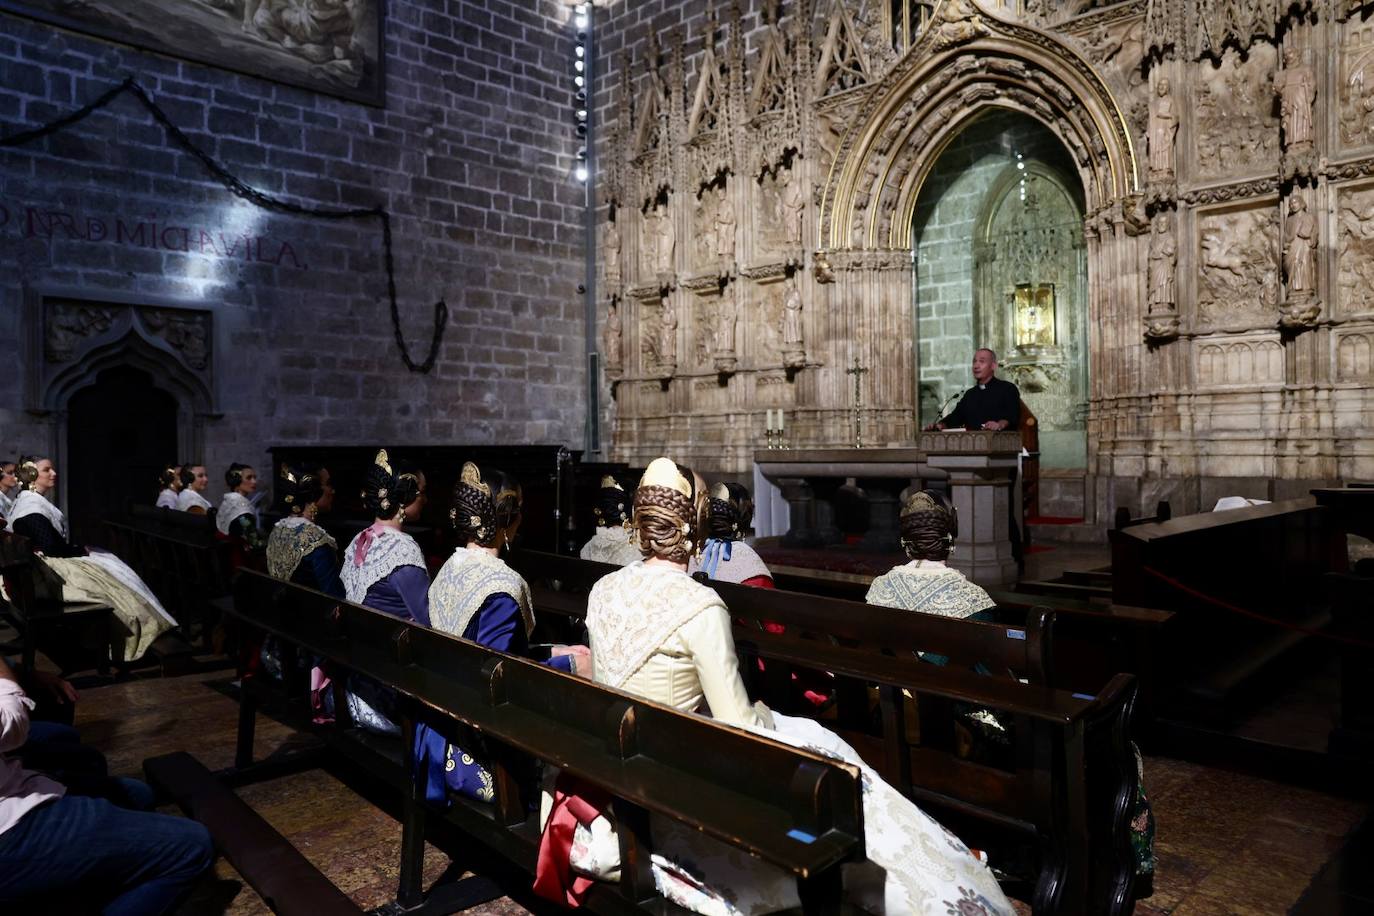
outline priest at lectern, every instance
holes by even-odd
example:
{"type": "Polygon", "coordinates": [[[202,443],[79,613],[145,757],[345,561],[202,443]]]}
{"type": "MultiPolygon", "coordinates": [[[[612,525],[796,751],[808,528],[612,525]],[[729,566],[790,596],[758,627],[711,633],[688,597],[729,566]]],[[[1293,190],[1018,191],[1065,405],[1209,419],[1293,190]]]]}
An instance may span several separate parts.
{"type": "Polygon", "coordinates": [[[996,355],[991,349],[979,348],[973,356],[972,368],[975,384],[964,393],[954,410],[927,429],[940,430],[961,428],[972,430],[984,429],[997,431],[1017,429],[1020,412],[1019,390],[1015,384],[996,377],[997,361],[996,355]]]}

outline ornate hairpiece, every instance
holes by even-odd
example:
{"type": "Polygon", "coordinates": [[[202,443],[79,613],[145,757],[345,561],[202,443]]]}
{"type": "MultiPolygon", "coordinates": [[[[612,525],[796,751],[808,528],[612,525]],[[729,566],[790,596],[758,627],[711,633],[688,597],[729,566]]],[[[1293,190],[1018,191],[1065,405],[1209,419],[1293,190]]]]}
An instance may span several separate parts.
{"type": "Polygon", "coordinates": [[[615,489],[623,492],[623,488],[619,482],[611,475],[606,475],[601,478],[600,487],[602,489],[615,489]]]}
{"type": "Polygon", "coordinates": [[[677,491],[690,499],[692,495],[692,483],[683,476],[675,462],[665,457],[660,457],[652,461],[648,466],[640,482],[639,486],[659,486],[677,491]]]}
{"type": "Polygon", "coordinates": [[[283,478],[286,482],[294,484],[297,483],[296,479],[290,469],[289,466],[284,463],[281,467],[281,473],[283,478]]]}
{"type": "Polygon", "coordinates": [[[490,497],[491,493],[490,487],[482,480],[480,471],[475,463],[471,462],[465,462],[462,468],[460,478],[462,483],[469,486],[490,497]]]}
{"type": "Polygon", "coordinates": [[[731,498],[729,490],[725,483],[717,483],[710,489],[710,497],[724,502],[729,502],[731,498]]]}
{"type": "Polygon", "coordinates": [[[383,470],[386,474],[390,476],[394,473],[388,459],[388,455],[385,449],[380,449],[374,460],[375,465],[383,470]]]}
{"type": "Polygon", "coordinates": [[[900,515],[904,517],[920,513],[935,512],[947,514],[948,510],[938,502],[926,491],[922,490],[912,494],[904,502],[900,515]]]}

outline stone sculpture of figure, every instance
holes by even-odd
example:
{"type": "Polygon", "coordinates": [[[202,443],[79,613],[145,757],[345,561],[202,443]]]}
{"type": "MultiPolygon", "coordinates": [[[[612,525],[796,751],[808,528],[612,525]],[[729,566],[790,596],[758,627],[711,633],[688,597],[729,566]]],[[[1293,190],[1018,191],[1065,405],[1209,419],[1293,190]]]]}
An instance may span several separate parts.
{"type": "Polygon", "coordinates": [[[802,298],[796,276],[788,278],[783,300],[782,334],[784,366],[799,367],[805,364],[805,354],[802,323],[802,298]]]}
{"type": "Polygon", "coordinates": [[[1288,296],[1290,300],[1310,297],[1316,291],[1314,257],[1316,245],[1316,222],[1312,214],[1308,211],[1305,199],[1299,194],[1294,194],[1290,200],[1286,230],[1286,241],[1284,253],[1284,265],[1288,283],[1288,296]]]}
{"type": "Polygon", "coordinates": [[[608,304],[607,317],[603,332],[603,344],[605,365],[608,370],[618,370],[622,367],[623,351],[622,341],[623,327],[617,302],[613,297],[608,304]]]}
{"type": "Polygon", "coordinates": [[[1274,89],[1280,95],[1282,128],[1285,148],[1290,150],[1310,147],[1313,139],[1313,126],[1312,117],[1315,88],[1315,78],[1311,67],[1302,62],[1301,51],[1291,47],[1284,51],[1284,67],[1274,76],[1274,89]]]}
{"type": "Polygon", "coordinates": [[[1163,212],[1155,216],[1149,249],[1148,292],[1148,303],[1150,312],[1173,311],[1176,303],[1175,281],[1176,243],[1168,217],[1163,212]]]}
{"type": "Polygon", "coordinates": [[[778,218],[782,227],[785,242],[790,245],[799,245],[802,241],[802,228],[804,205],[804,198],[800,178],[789,168],[779,179],[781,186],[778,192],[778,218]]]}
{"type": "Polygon", "coordinates": [[[606,227],[604,242],[604,253],[605,275],[607,285],[613,288],[619,285],[621,278],[621,268],[620,261],[622,242],[621,232],[617,221],[609,220],[606,227]]]}
{"type": "Polygon", "coordinates": [[[736,217],[726,186],[722,185],[717,189],[716,204],[714,216],[715,254],[718,259],[729,262],[734,260],[736,245],[736,217]]]}
{"type": "Polygon", "coordinates": [[[659,333],[658,338],[658,353],[660,366],[670,369],[676,366],[677,329],[678,323],[670,292],[662,295],[659,333]]]}
{"type": "Polygon", "coordinates": [[[656,268],[659,274],[671,274],[673,270],[676,241],[674,228],[670,212],[667,208],[660,204],[655,206],[656,222],[655,226],[657,239],[655,248],[656,258],[656,268]]]}
{"type": "Polygon", "coordinates": [[[1168,78],[1161,76],[1156,85],[1156,99],[1149,112],[1148,154],[1149,171],[1152,176],[1172,177],[1174,173],[1175,139],[1178,129],[1178,120],[1168,78]]]}
{"type": "Polygon", "coordinates": [[[718,314],[718,326],[715,339],[715,348],[718,355],[734,355],[735,348],[738,311],[732,290],[728,287],[722,291],[718,314]]]}

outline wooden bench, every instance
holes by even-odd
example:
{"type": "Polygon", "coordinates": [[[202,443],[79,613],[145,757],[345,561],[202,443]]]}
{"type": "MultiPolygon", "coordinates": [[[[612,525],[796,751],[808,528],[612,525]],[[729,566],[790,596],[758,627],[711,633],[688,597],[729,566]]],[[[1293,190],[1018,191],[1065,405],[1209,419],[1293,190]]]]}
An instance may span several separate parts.
{"type": "Polygon", "coordinates": [[[403,741],[381,742],[341,722],[318,730],[335,748],[401,790],[403,834],[399,902],[408,907],[421,903],[419,882],[426,818],[438,813],[424,806],[413,780],[413,731],[420,720],[448,720],[479,732],[487,747],[496,797],[490,805],[455,796],[441,819],[529,873],[534,871],[540,832],[532,785],[520,775],[538,758],[604,790],[615,799],[623,876],[619,885],[599,884],[590,891],[585,904],[594,912],[682,912],[657,896],[650,869],[650,811],[672,818],[795,875],[804,913],[840,913],[840,865],[863,858],[861,779],[856,767],[754,736],[386,615],[250,571],[238,574],[232,611],[240,620],[335,666],[369,677],[396,690],[403,741]]]}
{"type": "Polygon", "coordinates": [[[1374,759],[1374,683],[1369,675],[1374,671],[1374,579],[1345,573],[1328,573],[1323,578],[1324,592],[1330,600],[1333,619],[1331,634],[1339,640],[1336,644],[1340,664],[1339,687],[1340,703],[1337,721],[1329,736],[1328,746],[1331,753],[1374,759]]]}
{"type": "MultiPolygon", "coordinates": [[[[800,711],[786,673],[798,669],[830,674],[840,702],[832,726],[889,780],[971,844],[1000,852],[1031,848],[1034,874],[1024,895],[1037,912],[1129,912],[1135,869],[1125,818],[1136,787],[1134,756],[1129,747],[1130,722],[1136,687],[1130,675],[1115,676],[1090,695],[1050,689],[1052,612],[1035,608],[1020,627],[911,614],[851,602],[708,581],[723,598],[733,617],[742,673],[753,695],[779,710],[800,711]],[[992,766],[962,758],[956,735],[958,712],[971,706],[992,709],[1011,726],[1010,766],[992,766]],[[950,666],[941,669],[918,660],[918,650],[949,656],[950,666]],[[766,619],[786,625],[786,635],[769,634],[759,624],[766,619]],[[782,676],[758,677],[757,659],[782,676]],[[869,715],[871,693],[879,697],[877,717],[869,715]],[[976,665],[992,672],[992,678],[972,673],[976,665]]],[[[530,578],[536,614],[581,621],[590,584],[615,567],[562,557],[516,551],[512,562],[530,578]]]]}
{"type": "Polygon", "coordinates": [[[175,615],[187,630],[196,629],[203,648],[210,649],[218,615],[213,606],[214,599],[230,593],[227,547],[217,536],[212,518],[169,509],[132,504],[124,519],[106,521],[106,529],[114,549],[144,580],[166,607],[175,609],[175,615]]]}
{"type": "MultiPolygon", "coordinates": [[[[20,634],[21,663],[25,671],[33,671],[36,655],[41,651],[66,671],[81,666],[85,659],[78,659],[80,647],[86,644],[108,647],[112,608],[100,602],[67,602],[61,598],[61,583],[34,553],[28,539],[7,531],[0,531],[0,572],[9,600],[0,600],[0,613],[20,634]]],[[[108,655],[103,653],[97,663],[103,666],[108,665],[108,655]]]]}
{"type": "Polygon", "coordinates": [[[359,916],[364,912],[312,865],[297,849],[194,757],[182,750],[143,761],[148,782],[179,805],[187,815],[205,825],[220,853],[231,863],[274,913],[284,916],[359,916]]]}

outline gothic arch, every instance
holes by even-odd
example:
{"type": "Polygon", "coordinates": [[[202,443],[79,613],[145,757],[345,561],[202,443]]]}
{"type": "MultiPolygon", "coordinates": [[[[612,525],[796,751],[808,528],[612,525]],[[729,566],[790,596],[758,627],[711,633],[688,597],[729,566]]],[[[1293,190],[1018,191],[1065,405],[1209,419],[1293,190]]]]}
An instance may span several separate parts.
{"type": "Polygon", "coordinates": [[[823,189],[819,236],[825,249],[902,249],[910,246],[910,222],[922,184],[944,147],[973,119],[992,107],[1016,111],[1041,121],[1065,145],[1076,162],[1085,193],[1086,210],[1091,215],[1140,190],[1139,167],[1130,129],[1104,81],[1076,51],[1037,30],[1001,22],[965,7],[966,0],[947,0],[940,17],[865,103],[842,142],[823,189]]]}

